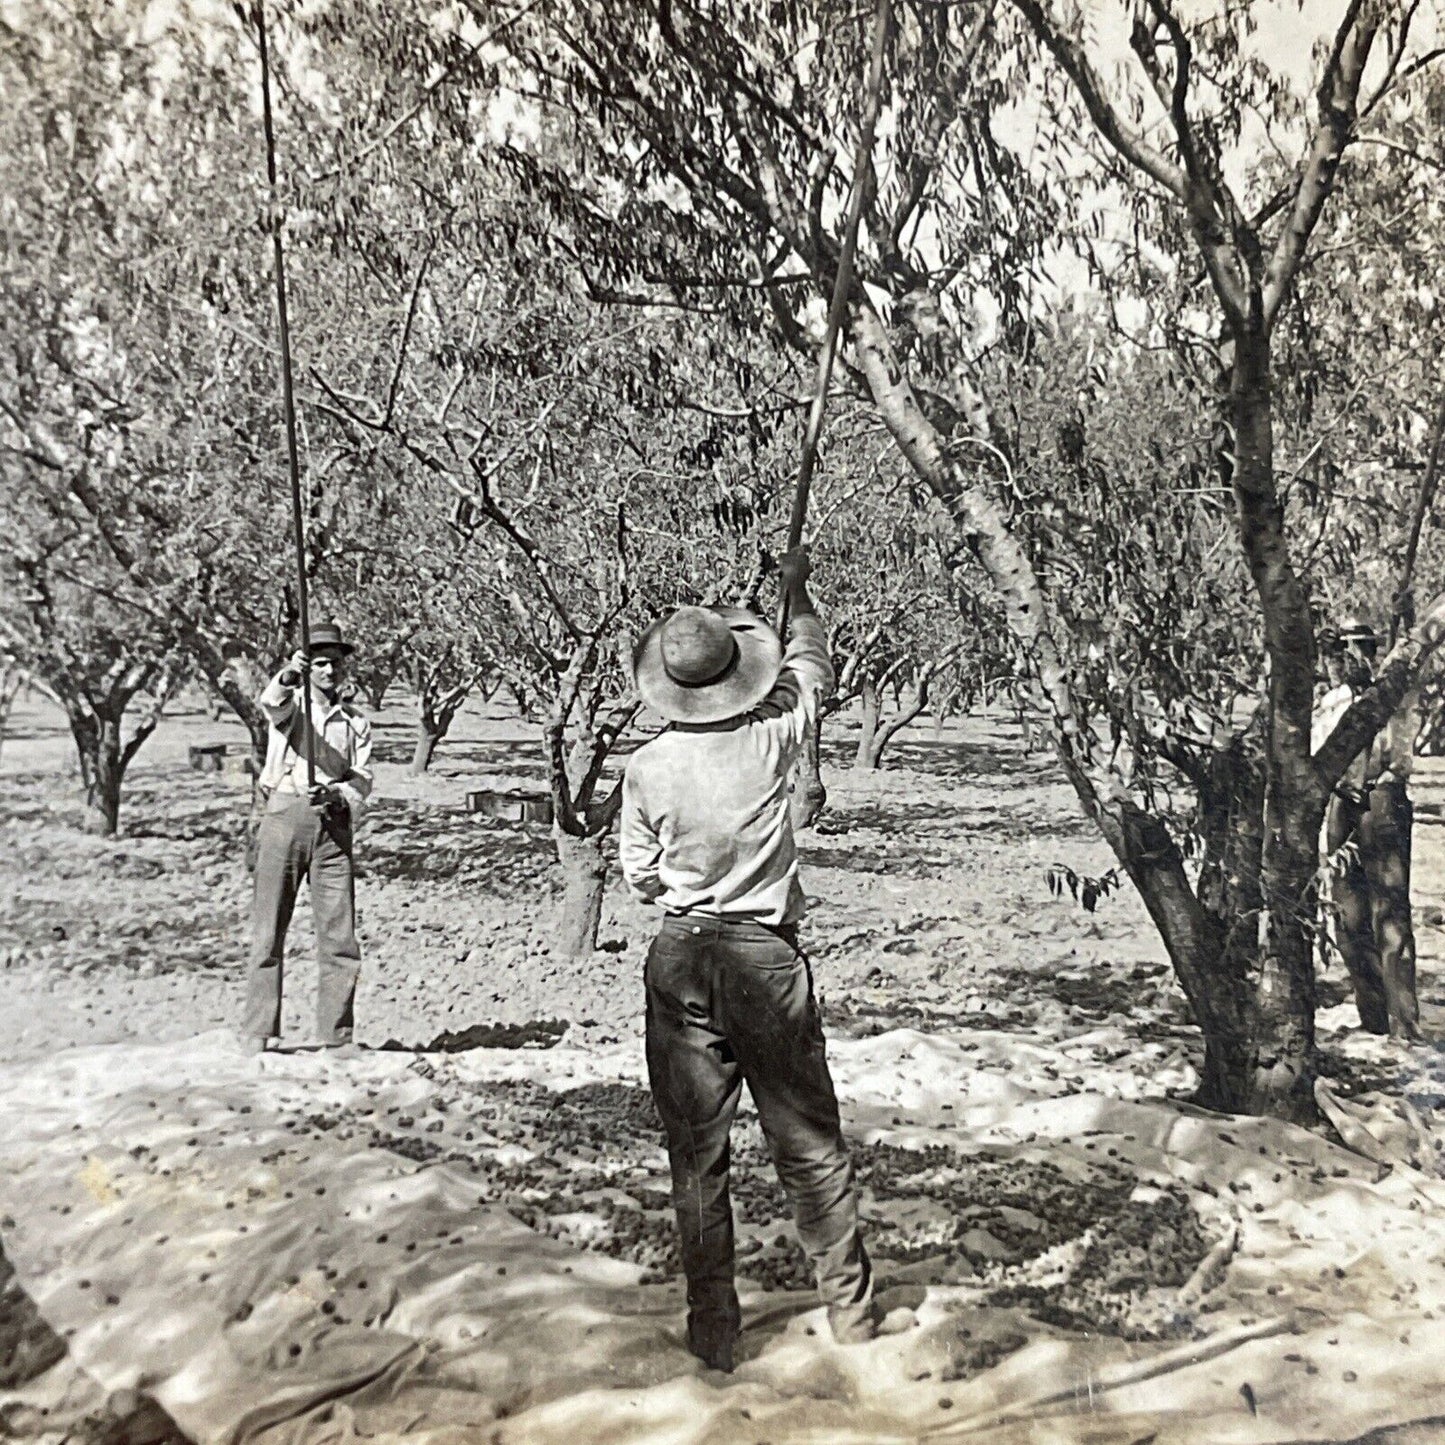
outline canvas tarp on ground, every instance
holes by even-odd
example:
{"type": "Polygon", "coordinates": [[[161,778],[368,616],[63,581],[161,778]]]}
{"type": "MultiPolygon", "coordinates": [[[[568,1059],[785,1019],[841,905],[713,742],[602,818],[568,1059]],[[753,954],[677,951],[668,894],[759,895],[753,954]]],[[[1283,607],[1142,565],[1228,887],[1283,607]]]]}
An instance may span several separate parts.
{"type": "MultiPolygon", "coordinates": [[[[219,1034],[178,1046],[112,1046],[0,1070],[0,1238],[19,1279],[78,1367],[104,1391],[149,1394],[196,1441],[314,1444],[360,1437],[435,1442],[879,1442],[929,1439],[1237,1442],[1352,1439],[1372,1428],[1445,1414],[1445,1188],[1434,1178],[1437,1143],[1429,1111],[1322,1098],[1351,1147],[1274,1122],[1205,1116],[1160,1097],[1183,1078],[1178,1059],[1101,1029],[1057,1044],[976,1030],[934,1036],[899,1030],[830,1048],[851,1135],[918,1148],[936,1144],[1085,1169],[1103,1156],[1139,1177],[1128,1206],[1146,1213],[1161,1182],[1186,1187],[1214,1246],[1182,1287],[1139,1288],[1138,1315],[1186,1336],[1150,1343],[1060,1329],[985,1303],[987,1284],[926,1291],[911,1327],[865,1346],[834,1347],[809,1297],[747,1293],[744,1362],[731,1378],[705,1372],[683,1349],[680,1287],[526,1226],[499,1200],[482,1201],[464,1156],[518,1152],[503,1130],[465,1117],[466,1092],[488,1080],[530,1078],[560,1089],[593,1080],[641,1080],[640,1050],[481,1051],[442,1058],[384,1051],[348,1061],[301,1053],[242,1059],[219,1034]],[[378,1144],[375,1120],[418,1112],[441,1089],[450,1101],[447,1157],[419,1163],[378,1144]],[[1011,1337],[995,1364],[976,1348],[994,1330],[1011,1337]]],[[[1036,1280],[1074,1268],[1083,1238],[1034,1262],[1036,1280]]],[[[21,1404],[54,1388],[40,1378],[11,1394],[21,1404]]]]}

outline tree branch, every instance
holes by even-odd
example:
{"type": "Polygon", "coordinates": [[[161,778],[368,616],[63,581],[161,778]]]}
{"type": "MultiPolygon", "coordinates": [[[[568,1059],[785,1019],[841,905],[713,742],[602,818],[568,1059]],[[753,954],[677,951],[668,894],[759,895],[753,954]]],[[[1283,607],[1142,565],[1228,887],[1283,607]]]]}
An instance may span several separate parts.
{"type": "Polygon", "coordinates": [[[424,110],[435,92],[459,69],[473,60],[481,50],[534,9],[539,0],[531,1],[509,16],[469,47],[466,54],[443,68],[437,75],[423,85],[421,94],[417,102],[372,140],[366,143],[350,157],[331,169],[308,177],[313,184],[337,178],[380,148],[424,110]]]}
{"type": "Polygon", "coordinates": [[[1270,325],[1291,292],[1307,246],[1335,182],[1338,165],[1352,137],[1361,80],[1378,28],[1374,19],[1360,20],[1367,0],[1350,0],[1340,24],[1318,88],[1318,123],[1283,232],[1268,263],[1263,297],[1265,325],[1270,325]]]}
{"type": "Polygon", "coordinates": [[[420,264],[412,287],[402,332],[398,342],[396,358],[389,384],[379,429],[388,430],[393,415],[407,350],[418,306],[421,289],[428,267],[437,244],[437,239],[434,235],[429,242],[420,264]]]}
{"type": "Polygon", "coordinates": [[[1433,504],[1438,487],[1442,451],[1445,447],[1445,392],[1441,394],[1433,424],[1425,471],[1416,497],[1399,577],[1391,603],[1390,635],[1393,644],[1401,625],[1408,626],[1413,622],[1411,592],[1417,555],[1425,521],[1433,504]]]}
{"type": "Polygon", "coordinates": [[[1090,116],[1103,137],[1116,152],[1181,201],[1188,202],[1187,176],[1125,125],[1117,111],[1107,99],[1103,83],[1079,44],[1065,33],[1051,13],[1046,13],[1042,0],[1013,0],[1017,8],[1072,81],[1090,116]]]}

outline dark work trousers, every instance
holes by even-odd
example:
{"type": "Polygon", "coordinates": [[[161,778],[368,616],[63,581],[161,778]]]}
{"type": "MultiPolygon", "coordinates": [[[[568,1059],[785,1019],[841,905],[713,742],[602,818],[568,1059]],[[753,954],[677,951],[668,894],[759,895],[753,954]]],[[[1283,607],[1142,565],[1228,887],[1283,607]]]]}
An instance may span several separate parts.
{"type": "Polygon", "coordinates": [[[243,1032],[253,1038],[279,1036],[286,936],[302,881],[309,881],[318,961],[317,1036],[322,1044],[343,1044],[352,1039],[353,1005],[360,960],[355,924],[351,823],[348,813],[322,815],[302,798],[277,793],[260,822],[256,843],[251,951],[243,1032]]]}
{"type": "Polygon", "coordinates": [[[1336,911],[1337,944],[1351,980],[1363,1028],[1371,1033],[1419,1037],[1415,950],[1409,908],[1410,832],[1412,808],[1404,783],[1390,780],[1375,784],[1364,797],[1333,796],[1327,816],[1327,846],[1333,852],[1348,840],[1356,843],[1356,850],[1332,880],[1332,898],[1336,911]]]}
{"type": "Polygon", "coordinates": [[[1388,1018],[1380,958],[1375,938],[1365,857],[1368,850],[1368,804],[1356,795],[1340,792],[1331,797],[1326,817],[1326,848],[1332,857],[1347,843],[1354,844],[1353,850],[1341,858],[1330,884],[1331,901],[1335,910],[1336,944],[1351,982],[1362,1026],[1368,1032],[1383,1034],[1388,1030],[1388,1018]]]}
{"type": "Polygon", "coordinates": [[[809,965],[797,947],[795,929],[693,915],[666,919],[649,952],[646,967],[646,1051],[651,1088],[666,1131],[688,1294],[690,1336],[736,1333],[741,1319],[734,1282],[734,1230],[729,1193],[730,1127],[746,1081],[836,1337],[844,1342],[872,1336],[872,1271],[859,1233],[856,1185],[844,1142],[809,965]]]}

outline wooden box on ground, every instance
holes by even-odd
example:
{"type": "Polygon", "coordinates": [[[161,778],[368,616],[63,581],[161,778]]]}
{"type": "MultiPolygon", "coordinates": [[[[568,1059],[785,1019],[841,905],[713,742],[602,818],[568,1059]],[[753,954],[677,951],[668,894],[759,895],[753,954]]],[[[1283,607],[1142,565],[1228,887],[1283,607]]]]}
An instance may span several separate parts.
{"type": "Polygon", "coordinates": [[[499,791],[488,789],[468,791],[467,802],[469,812],[513,822],[534,822],[550,824],[554,816],[552,798],[544,794],[499,791]]]}
{"type": "Polygon", "coordinates": [[[219,772],[231,776],[252,776],[256,770],[249,745],[220,744],[193,745],[188,748],[190,769],[201,772],[219,772]]]}

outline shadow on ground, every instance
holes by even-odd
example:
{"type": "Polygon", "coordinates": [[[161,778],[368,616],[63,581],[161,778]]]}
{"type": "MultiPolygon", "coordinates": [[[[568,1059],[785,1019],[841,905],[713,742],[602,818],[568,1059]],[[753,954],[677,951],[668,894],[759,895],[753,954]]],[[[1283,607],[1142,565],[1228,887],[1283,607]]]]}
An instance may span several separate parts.
{"type": "MultiPolygon", "coordinates": [[[[64,1396],[68,1410],[11,1402],[0,1413],[0,1436],[13,1440],[63,1440],[68,1445],[188,1445],[188,1439],[156,1400],[133,1389],[108,1393],[82,1377],[64,1396]],[[93,1397],[81,1404],[71,1404],[77,1395],[93,1397]]],[[[20,1289],[8,1260],[0,1251],[0,1390],[19,1390],[65,1362],[68,1350],[63,1339],[46,1323],[28,1296],[20,1289]]]]}

